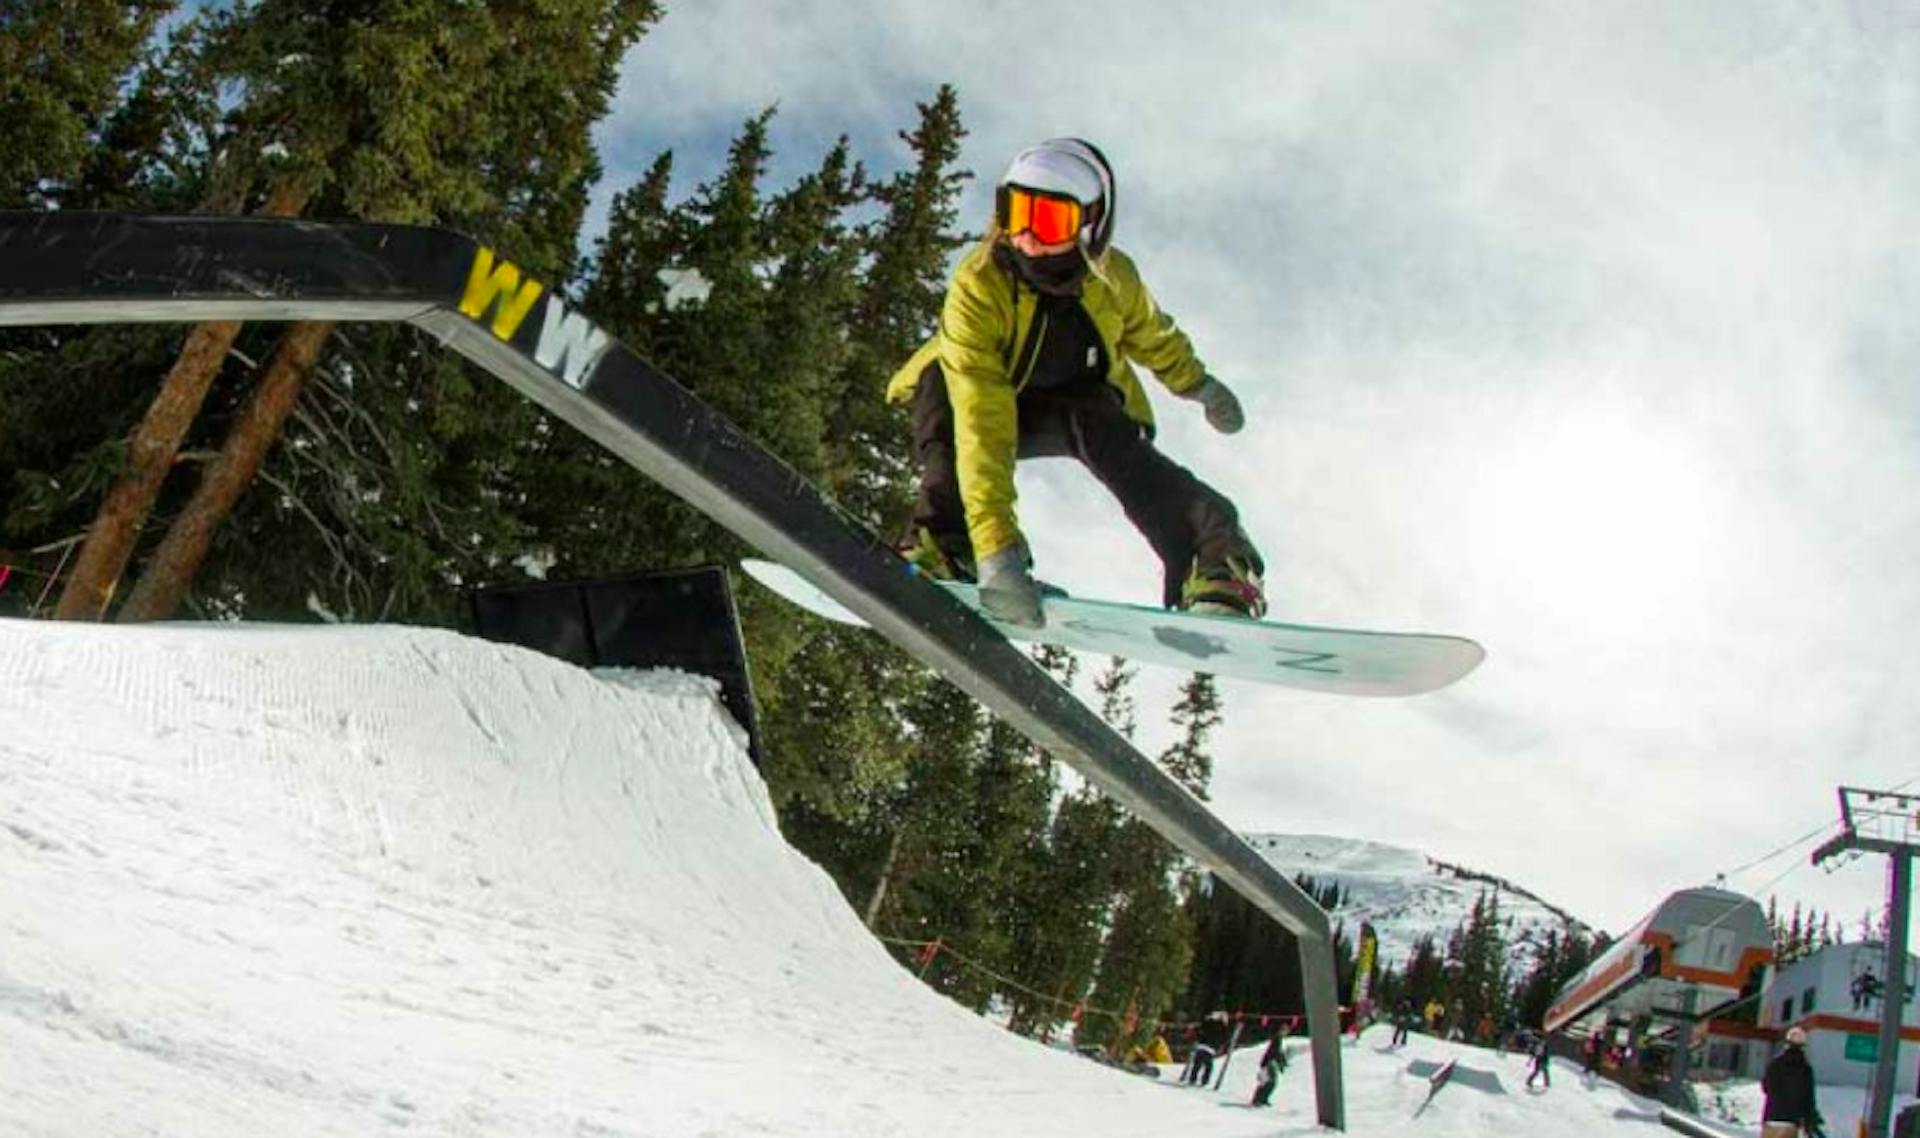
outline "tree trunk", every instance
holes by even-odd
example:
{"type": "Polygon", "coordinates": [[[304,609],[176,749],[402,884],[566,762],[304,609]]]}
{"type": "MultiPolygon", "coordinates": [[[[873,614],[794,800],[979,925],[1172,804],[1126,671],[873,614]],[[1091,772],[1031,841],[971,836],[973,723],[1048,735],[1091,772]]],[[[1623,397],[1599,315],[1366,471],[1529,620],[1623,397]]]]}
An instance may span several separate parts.
{"type": "Polygon", "coordinates": [[[200,408],[211,381],[242,327],[238,322],[218,321],[200,324],[191,333],[160,391],[129,443],[126,465],[113,483],[87,536],[55,612],[57,620],[99,620],[104,616],[145,521],[186,434],[200,408]]]}
{"type": "Polygon", "coordinates": [[[295,324],[283,337],[266,372],[231,429],[218,457],[203,473],[199,485],[151,558],[118,617],[123,623],[171,618],[184,598],[206,556],[215,530],[226,518],[255,477],[267,453],[277,440],[308,376],[334,326],[330,321],[295,324]]]}
{"type": "MultiPolygon", "coordinates": [[[[127,462],[108,493],[82,547],[54,614],[58,620],[99,620],[104,617],[154,503],[213,380],[239,333],[241,322],[215,321],[199,324],[189,336],[155,400],[129,442],[127,462]]],[[[297,216],[305,206],[308,189],[288,181],[275,187],[261,213],[271,216],[297,216]]]]}
{"type": "Polygon", "coordinates": [[[876,927],[886,897],[901,845],[905,826],[896,827],[878,879],[868,902],[864,916],[864,923],[870,930],[876,927]]]}

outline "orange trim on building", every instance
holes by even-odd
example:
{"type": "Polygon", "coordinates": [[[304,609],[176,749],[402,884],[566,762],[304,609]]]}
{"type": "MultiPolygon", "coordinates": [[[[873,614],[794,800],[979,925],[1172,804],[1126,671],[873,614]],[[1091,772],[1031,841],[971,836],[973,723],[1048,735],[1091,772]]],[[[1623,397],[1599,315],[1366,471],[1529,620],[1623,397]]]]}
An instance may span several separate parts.
{"type": "MultiPolygon", "coordinates": [[[[1857,1034],[1877,1034],[1880,1026],[1878,1021],[1862,1019],[1827,1013],[1818,1013],[1795,1022],[1797,1025],[1809,1030],[1831,1030],[1857,1034]]],[[[1902,1042],[1920,1042],[1920,1026],[1902,1026],[1898,1035],[1902,1042]]]]}
{"type": "MultiPolygon", "coordinates": [[[[1717,1038],[1772,1042],[1779,1042],[1786,1030],[1785,1026],[1766,1027],[1718,1019],[1707,1022],[1705,1034],[1717,1038]]],[[[1799,1026],[1808,1031],[1825,1030],[1857,1034],[1878,1034],[1879,1022],[1827,1013],[1817,1013],[1811,1016],[1803,1018],[1788,1026],[1799,1026]]],[[[1903,1042],[1920,1043],[1920,1026],[1902,1026],[1899,1036],[1903,1042]]]]}
{"type": "Polygon", "coordinates": [[[1591,995],[1597,991],[1604,992],[1623,974],[1637,971],[1638,961],[1632,953],[1625,953],[1612,965],[1592,978],[1571,996],[1550,1008],[1546,1018],[1548,1023],[1554,1025],[1550,1030],[1557,1030],[1559,1020],[1564,1017],[1563,1008],[1582,1009],[1599,997],[1591,995]]]}

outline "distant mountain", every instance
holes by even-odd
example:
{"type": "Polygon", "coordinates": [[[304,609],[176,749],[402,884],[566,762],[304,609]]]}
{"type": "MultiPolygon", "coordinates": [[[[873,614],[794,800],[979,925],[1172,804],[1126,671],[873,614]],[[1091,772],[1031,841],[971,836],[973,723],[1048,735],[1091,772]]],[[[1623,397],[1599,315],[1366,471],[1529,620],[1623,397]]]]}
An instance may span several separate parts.
{"type": "Polygon", "coordinates": [[[1512,965],[1519,973],[1532,966],[1537,948],[1550,930],[1591,935],[1591,926],[1506,879],[1442,862],[1417,851],[1365,840],[1316,835],[1244,834],[1245,841],[1290,878],[1304,875],[1321,884],[1337,883],[1346,895],[1342,909],[1333,914],[1334,921],[1345,924],[1349,941],[1356,935],[1361,920],[1371,921],[1379,937],[1381,965],[1403,970],[1416,940],[1430,933],[1443,954],[1450,934],[1467,920],[1481,893],[1497,893],[1512,965]]]}

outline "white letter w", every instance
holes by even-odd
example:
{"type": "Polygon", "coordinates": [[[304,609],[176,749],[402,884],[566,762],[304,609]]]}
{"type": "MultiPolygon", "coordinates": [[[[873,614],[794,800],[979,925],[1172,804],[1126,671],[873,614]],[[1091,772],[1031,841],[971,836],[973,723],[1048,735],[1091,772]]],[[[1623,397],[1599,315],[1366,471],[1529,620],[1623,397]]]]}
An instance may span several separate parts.
{"type": "Polygon", "coordinates": [[[583,316],[571,311],[556,297],[550,294],[535,353],[536,361],[543,367],[560,375],[569,385],[579,388],[583,386],[585,375],[607,346],[610,338],[583,316]]]}

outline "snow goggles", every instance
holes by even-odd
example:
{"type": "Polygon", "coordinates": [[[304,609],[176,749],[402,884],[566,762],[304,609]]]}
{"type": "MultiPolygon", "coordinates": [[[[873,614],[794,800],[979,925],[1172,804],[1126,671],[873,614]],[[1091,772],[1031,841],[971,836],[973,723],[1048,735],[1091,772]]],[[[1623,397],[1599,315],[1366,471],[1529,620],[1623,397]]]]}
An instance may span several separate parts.
{"type": "Polygon", "coordinates": [[[1069,196],[1009,184],[1000,186],[996,194],[996,221],[1008,237],[1031,231],[1036,240],[1045,245],[1060,244],[1074,239],[1084,225],[1085,209],[1080,202],[1069,196]]]}

